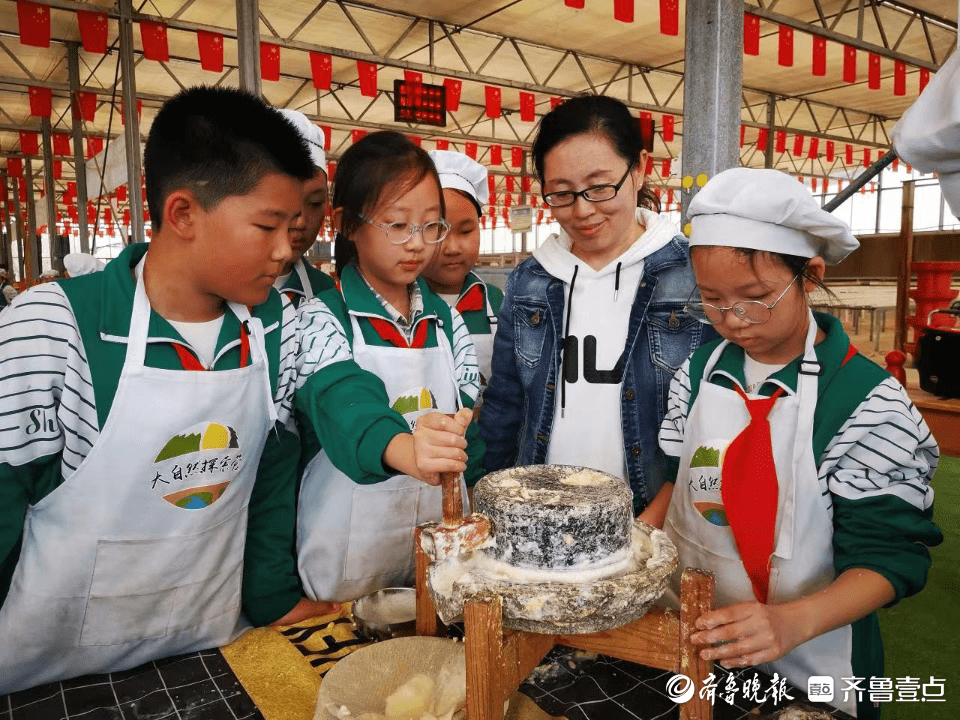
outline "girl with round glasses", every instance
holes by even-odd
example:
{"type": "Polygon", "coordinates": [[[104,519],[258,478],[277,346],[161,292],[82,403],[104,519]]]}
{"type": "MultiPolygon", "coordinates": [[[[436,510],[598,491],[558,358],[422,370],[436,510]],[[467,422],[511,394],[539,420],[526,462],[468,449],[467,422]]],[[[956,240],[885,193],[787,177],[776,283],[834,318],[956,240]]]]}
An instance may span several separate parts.
{"type": "Polygon", "coordinates": [[[487,445],[487,470],[534,463],[556,463],[591,467],[621,477],[632,488],[636,512],[644,511],[665,480],[665,460],[657,442],[657,432],[664,413],[670,379],[690,353],[714,333],[683,310],[694,284],[685,238],[668,218],[657,213],[657,198],[644,184],[647,156],[637,122],[625,104],[606,96],[582,96],[562,102],[542,119],[532,150],[544,201],[550,206],[562,232],[552,236],[509,276],[495,336],[491,378],[485,393],[479,427],[487,445]]]}
{"type": "Polygon", "coordinates": [[[396,132],[377,132],[353,144],[340,159],[332,200],[332,226],[337,230],[335,256],[341,285],[300,306],[301,344],[297,406],[306,463],[299,493],[296,543],[300,576],[307,594],[314,599],[347,601],[384,587],[411,585],[414,571],[413,531],[418,524],[441,520],[440,472],[463,472],[469,486],[481,477],[482,442],[470,421],[480,379],[469,331],[460,317],[418,277],[447,232],[442,191],[435,166],[427,153],[396,132]]]}
{"type": "MultiPolygon", "coordinates": [[[[826,264],[838,263],[859,245],[844,223],[823,210],[803,186],[780,171],[736,168],[713,177],[691,202],[691,257],[702,299],[687,303],[690,313],[716,328],[723,339],[700,348],[683,366],[671,385],[668,411],[659,436],[675,481],[665,485],[655,506],[669,502],[663,527],[678,548],[681,567],[700,567],[716,574],[716,610],[699,617],[691,641],[704,647],[701,657],[731,666],[762,665],[803,689],[811,676],[830,676],[839,690],[842,678],[883,676],[883,655],[875,611],[923,588],[931,561],[927,547],[942,543],[942,535],[932,520],[933,491],[929,484],[938,460],[938,446],[902,386],[885,371],[855,351],[837,319],[811,312],[807,294],[822,284],[826,264]]],[[[861,719],[880,717],[876,707],[839,691],[832,703],[861,719]]]]}

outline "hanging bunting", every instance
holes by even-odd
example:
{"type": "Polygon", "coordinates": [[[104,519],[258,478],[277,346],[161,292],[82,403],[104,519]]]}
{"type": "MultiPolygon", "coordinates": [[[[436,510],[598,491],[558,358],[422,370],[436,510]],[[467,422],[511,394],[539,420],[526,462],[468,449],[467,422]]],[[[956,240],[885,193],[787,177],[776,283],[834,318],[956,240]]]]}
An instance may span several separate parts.
{"type": "Polygon", "coordinates": [[[531,193],[531,180],[529,176],[523,175],[521,178],[521,186],[522,192],[527,193],[531,193]]]}
{"type": "Polygon", "coordinates": [[[523,122],[535,122],[535,97],[533,93],[520,91],[519,95],[520,99],[520,117],[523,122]]]}
{"type": "Polygon", "coordinates": [[[779,37],[778,60],[779,65],[786,67],[792,67],[794,63],[794,33],[793,28],[781,25],[779,28],[779,37]]]}
{"type": "Polygon", "coordinates": [[[551,110],[555,108],[563,102],[565,98],[559,97],[554,97],[552,96],[550,100],[551,110]]]}
{"type": "Polygon", "coordinates": [[[817,159],[819,156],[819,138],[812,137],[809,142],[808,151],[807,155],[808,159],[817,159]]]}
{"type": "Polygon", "coordinates": [[[863,156],[862,163],[864,168],[869,167],[872,163],[871,156],[872,158],[871,148],[863,148],[863,156]]]}
{"type": "Polygon", "coordinates": [[[894,65],[894,96],[904,96],[906,93],[906,65],[903,61],[895,60],[894,65]]]}
{"type": "Polygon", "coordinates": [[[786,138],[787,134],[786,131],[778,130],[775,134],[775,151],[778,153],[782,153],[786,151],[786,138]]]}
{"type": "Polygon", "coordinates": [[[899,158],[895,156],[891,164],[891,168],[893,172],[897,172],[899,167],[899,158]]]}
{"type": "Polygon", "coordinates": [[[166,25],[160,23],[143,20],[139,22],[144,58],[150,60],[161,62],[165,62],[169,61],[169,54],[167,33],[167,29],[166,25]]]}
{"type": "Polygon", "coordinates": [[[419,136],[408,135],[407,137],[412,143],[418,147],[422,147],[422,140],[419,136]]]}
{"type": "Polygon", "coordinates": [[[853,165],[853,148],[850,144],[846,144],[845,149],[845,164],[849,165],[853,165]]]}
{"type": "Polygon", "coordinates": [[[85,52],[102,55],[106,53],[108,37],[108,18],[106,13],[87,10],[77,10],[77,17],[82,46],[85,52]]]}
{"type": "Polygon", "coordinates": [[[871,89],[879,89],[881,85],[881,64],[880,55],[873,53],[868,53],[868,87],[871,89]]]}
{"type": "Polygon", "coordinates": [[[465,153],[470,159],[476,160],[478,148],[477,143],[473,142],[465,142],[465,153]]]}
{"type": "Polygon", "coordinates": [[[919,88],[918,92],[921,94],[928,83],[930,78],[930,74],[928,68],[920,68],[919,73],[919,88]]]}
{"type": "Polygon", "coordinates": [[[497,192],[491,191],[489,196],[488,203],[491,207],[491,215],[495,209],[491,206],[494,206],[498,204],[497,192]]]}
{"type": "Polygon", "coordinates": [[[490,163],[493,165],[498,165],[502,164],[502,146],[499,144],[492,144],[489,149],[490,151],[490,163]]]}
{"type": "Polygon", "coordinates": [[[664,142],[670,142],[674,140],[674,135],[675,119],[673,115],[663,114],[661,121],[661,128],[662,138],[664,142]]]}
{"type": "Polygon", "coordinates": [[[21,44],[40,47],[49,47],[51,34],[50,9],[46,6],[24,0],[18,0],[17,5],[18,27],[21,44]]]}
{"type": "Polygon", "coordinates": [[[769,133],[768,128],[764,127],[758,128],[757,145],[761,152],[766,152],[769,138],[769,133]]]}
{"type": "Polygon", "coordinates": [[[745,140],[745,136],[746,126],[740,124],[739,143],[739,147],[742,148],[745,140]]]}
{"type": "Polygon", "coordinates": [[[423,85],[423,74],[420,72],[407,69],[404,69],[404,82],[411,85],[423,85]]]}
{"type": "Polygon", "coordinates": [[[459,109],[461,91],[462,89],[462,81],[448,78],[442,80],[446,90],[446,109],[451,112],[459,109]]]}
{"type": "Polygon", "coordinates": [[[565,5],[572,8],[577,9],[584,9],[585,4],[585,0],[564,0],[565,5]]]}
{"type": "Polygon", "coordinates": [[[826,39],[819,36],[812,36],[812,74],[815,76],[822,76],[826,75],[826,39]]]}
{"type": "Polygon", "coordinates": [[[509,175],[506,178],[506,186],[507,192],[514,192],[515,186],[515,181],[513,176],[509,175]]]}
{"type": "Polygon", "coordinates": [[[793,153],[792,153],[794,157],[799,157],[803,154],[804,138],[801,134],[796,134],[794,137],[793,153]]]}
{"type": "Polygon", "coordinates": [[[197,30],[197,39],[199,56],[202,70],[216,72],[222,72],[224,64],[224,52],[223,35],[213,32],[202,30],[197,30]]]}
{"type": "Polygon", "coordinates": [[[49,118],[52,113],[52,92],[51,88],[45,87],[30,87],[28,91],[30,112],[33,116],[44,118],[49,118]]]}
{"type": "Polygon", "coordinates": [[[367,131],[363,129],[351,129],[351,142],[355,144],[365,137],[367,135],[367,131]]]}
{"type": "Polygon", "coordinates": [[[435,148],[438,150],[449,150],[449,141],[445,139],[437,139],[435,143],[435,148]]]}
{"type": "Polygon", "coordinates": [[[359,60],[357,62],[358,76],[361,95],[368,97],[376,97],[377,93],[377,66],[375,63],[359,60]]]}
{"type": "Polygon", "coordinates": [[[834,161],[835,153],[835,145],[834,141],[829,141],[829,139],[826,143],[826,160],[831,163],[834,161]]]}
{"type": "Polygon", "coordinates": [[[512,196],[509,194],[507,194],[504,199],[504,208],[509,208],[512,204],[512,196]]]}
{"type": "Polygon", "coordinates": [[[322,130],[324,140],[323,149],[326,151],[330,151],[331,147],[332,135],[332,128],[329,126],[320,126],[321,132],[322,130]]]}
{"type": "Polygon", "coordinates": [[[336,176],[337,166],[337,162],[328,162],[327,167],[327,174],[329,182],[334,182],[336,176]]]}
{"type": "Polygon", "coordinates": [[[760,52],[760,17],[749,13],[745,13],[744,18],[744,53],[748,55],[758,56],[760,52]]]}
{"type": "Polygon", "coordinates": [[[260,53],[261,79],[269,81],[279,81],[280,77],[280,57],[281,49],[279,45],[260,41],[260,53]]]}
{"type": "Polygon", "coordinates": [[[486,116],[488,118],[494,119],[502,116],[502,108],[501,104],[502,98],[502,92],[499,87],[489,86],[485,86],[485,94],[486,116]]]}
{"type": "MultiPolygon", "coordinates": [[[[679,5],[678,0],[660,0],[660,33],[669,36],[677,36],[679,33],[679,5]]],[[[633,1],[630,0],[630,7],[629,20],[623,20],[629,22],[633,22],[633,1]]],[[[615,0],[615,9],[617,4],[617,0],[615,0]]]]}
{"type": "MultiPolygon", "coordinates": [[[[634,0],[614,0],[614,18],[618,21],[628,23],[634,22],[634,0]]],[[[664,0],[661,0],[661,32],[663,32],[663,8],[664,0]]]]}
{"type": "Polygon", "coordinates": [[[816,193],[818,192],[818,179],[816,178],[812,178],[811,181],[811,187],[813,192],[816,193]]]}
{"type": "Polygon", "coordinates": [[[87,138],[87,152],[86,157],[89,159],[94,157],[103,150],[104,143],[103,138],[91,136],[87,138]]]}
{"type": "Polygon", "coordinates": [[[116,188],[115,193],[118,202],[125,202],[127,199],[127,185],[121,185],[116,188]]]}
{"type": "Polygon", "coordinates": [[[64,133],[53,133],[53,153],[56,155],[67,156],[71,155],[70,135],[64,133]]]}
{"type": "Polygon", "coordinates": [[[26,155],[35,155],[39,154],[39,140],[38,133],[34,132],[19,132],[20,142],[20,148],[22,153],[26,155]]]}
{"type": "MultiPolygon", "coordinates": [[[[138,125],[142,116],[142,100],[137,99],[136,103],[137,117],[138,125]]],[[[118,112],[121,122],[121,126],[125,125],[125,116],[123,112],[121,107],[118,112]]]]}
{"type": "Polygon", "coordinates": [[[73,104],[73,118],[82,119],[88,122],[94,122],[97,104],[97,96],[95,92],[77,91],[75,95],[75,100],[73,104]]]}
{"type": "Polygon", "coordinates": [[[661,164],[661,177],[666,178],[670,176],[671,172],[672,161],[668,158],[663,160],[661,164]]]}
{"type": "Polygon", "coordinates": [[[57,160],[53,162],[53,176],[55,180],[61,179],[62,175],[62,161],[57,160]]]}
{"type": "Polygon", "coordinates": [[[851,84],[857,82],[857,49],[848,45],[844,45],[843,52],[843,81],[851,84]]]}
{"type": "Polygon", "coordinates": [[[652,175],[654,167],[653,160],[652,156],[648,155],[646,163],[644,170],[645,175],[652,175]]]}
{"type": "Polygon", "coordinates": [[[652,114],[647,111],[640,111],[639,115],[641,135],[645,141],[649,138],[652,138],[653,132],[653,125],[652,114]]]}

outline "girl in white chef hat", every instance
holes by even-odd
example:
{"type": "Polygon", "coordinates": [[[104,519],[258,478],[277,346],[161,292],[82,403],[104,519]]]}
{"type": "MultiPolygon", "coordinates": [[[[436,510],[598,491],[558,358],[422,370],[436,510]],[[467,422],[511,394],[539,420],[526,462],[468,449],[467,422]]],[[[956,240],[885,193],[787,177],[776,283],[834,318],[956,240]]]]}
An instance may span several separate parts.
{"type": "Polygon", "coordinates": [[[459,312],[470,331],[481,374],[481,384],[485,385],[490,376],[494,334],[504,294],[498,287],[488,284],[472,271],[478,260],[480,249],[480,218],[489,199],[488,172],[484,166],[462,153],[442,150],[433,150],[428,153],[435,163],[443,190],[445,205],[445,218],[451,228],[422,274],[430,288],[459,312]]]}
{"type": "Polygon", "coordinates": [[[681,567],[696,566],[716,573],[716,609],[699,617],[692,642],[704,646],[701,657],[731,666],[762,665],[804,690],[811,676],[832,676],[835,684],[834,705],[860,718],[879,717],[877,707],[846,692],[841,678],[882,676],[882,648],[875,611],[923,588],[930,563],[928,547],[942,542],[942,534],[932,521],[933,491],[929,484],[940,455],[935,441],[900,383],[855,350],[836,318],[810,312],[808,293],[821,285],[826,264],[836,264],[859,245],[847,226],[821,208],[800,183],[779,171],[735,168],[712,178],[691,203],[691,258],[700,293],[689,301],[687,311],[715,328],[724,339],[703,346],[684,364],[671,384],[668,411],[660,431],[660,445],[677,471],[675,484],[666,484],[655,506],[670,498],[663,527],[678,547],[681,567]]]}

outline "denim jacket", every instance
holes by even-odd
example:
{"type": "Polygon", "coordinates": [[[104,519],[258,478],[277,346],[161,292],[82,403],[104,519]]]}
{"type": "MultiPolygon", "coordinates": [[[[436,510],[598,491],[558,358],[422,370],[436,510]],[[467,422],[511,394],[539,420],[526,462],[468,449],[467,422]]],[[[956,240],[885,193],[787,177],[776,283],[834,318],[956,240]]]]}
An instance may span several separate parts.
{"type": "MultiPolygon", "coordinates": [[[[487,445],[485,465],[488,472],[517,465],[545,463],[553,422],[561,360],[565,295],[563,281],[549,274],[535,258],[528,258],[508,278],[494,343],[492,373],[479,422],[481,434],[487,445]]],[[[666,410],[668,391],[673,375],[700,344],[715,338],[717,333],[682,311],[695,285],[686,238],[680,235],[645,259],[645,268],[630,314],[627,346],[616,367],[622,372],[621,416],[625,463],[637,513],[651,501],[666,479],[666,461],[658,443],[658,431],[666,410]]]]}

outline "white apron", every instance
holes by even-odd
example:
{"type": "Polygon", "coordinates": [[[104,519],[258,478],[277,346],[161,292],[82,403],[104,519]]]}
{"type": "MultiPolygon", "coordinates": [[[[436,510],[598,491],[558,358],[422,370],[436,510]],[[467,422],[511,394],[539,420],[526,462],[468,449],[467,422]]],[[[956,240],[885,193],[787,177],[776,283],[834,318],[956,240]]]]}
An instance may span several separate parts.
{"type": "Polygon", "coordinates": [[[494,341],[498,319],[491,306],[488,294],[485,292],[486,313],[490,328],[490,333],[471,333],[471,338],[476,352],[478,368],[484,380],[488,384],[491,376],[494,341]]]}
{"type": "MultiPolygon", "coordinates": [[[[392,586],[412,586],[414,578],[414,530],[417,525],[442,520],[441,490],[406,475],[397,475],[377,484],[359,485],[337,469],[322,449],[307,465],[302,478],[298,504],[297,550],[299,572],[306,594],[315,600],[351,601],[375,590],[392,586]]],[[[418,417],[433,410],[451,414],[460,408],[452,348],[438,320],[436,330],[438,347],[413,349],[367,345],[355,316],[351,311],[354,361],[383,381],[392,406],[404,415],[412,430],[418,417]]]]}
{"type": "MultiPolygon", "coordinates": [[[[679,474],[663,528],[678,548],[680,564],[667,598],[676,606],[680,573],[684,567],[700,567],[716,574],[716,607],[757,600],[723,512],[720,480],[723,454],[730,443],[749,424],[750,416],[738,392],[707,382],[728,341],[724,342],[713,352],[706,365],[699,392],[687,420],[679,474]]],[[[779,488],[775,547],[771,565],[768,596],[769,603],[787,602],[826,588],[835,578],[832,541],[832,517],[820,482],[812,447],[813,421],[817,400],[817,374],[799,374],[797,394],[786,393],[776,401],[768,417],[779,488]]],[[[806,692],[809,675],[832,675],[837,692],[832,705],[856,717],[855,697],[844,703],[840,677],[851,677],[852,628],[846,625],[803,644],[775,662],[760,667],[769,673],[775,672],[806,692]]],[[[818,326],[810,313],[802,370],[816,371],[819,367],[813,348],[818,326]]]]}
{"type": "Polygon", "coordinates": [[[265,438],[276,417],[269,380],[262,324],[238,304],[229,307],[250,328],[252,353],[248,367],[214,372],[167,370],[143,366],[151,308],[140,279],[137,284],[124,365],[110,413],[96,443],[73,476],[27,511],[21,552],[0,619],[0,694],[82,674],[124,670],[156,658],[223,645],[233,640],[240,615],[242,566],[249,500],[265,438]]]}

